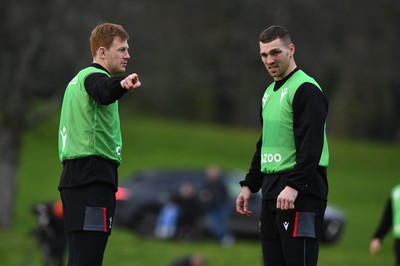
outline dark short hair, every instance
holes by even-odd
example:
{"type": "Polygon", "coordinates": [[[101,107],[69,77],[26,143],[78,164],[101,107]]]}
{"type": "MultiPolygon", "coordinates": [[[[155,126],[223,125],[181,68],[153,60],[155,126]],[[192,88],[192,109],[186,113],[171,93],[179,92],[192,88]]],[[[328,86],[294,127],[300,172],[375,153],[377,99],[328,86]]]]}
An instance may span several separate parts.
{"type": "Polygon", "coordinates": [[[267,28],[261,32],[259,39],[260,42],[264,43],[268,43],[275,40],[276,39],[282,39],[285,43],[289,45],[291,43],[291,39],[289,33],[287,29],[281,26],[275,25],[274,25],[267,28]]]}

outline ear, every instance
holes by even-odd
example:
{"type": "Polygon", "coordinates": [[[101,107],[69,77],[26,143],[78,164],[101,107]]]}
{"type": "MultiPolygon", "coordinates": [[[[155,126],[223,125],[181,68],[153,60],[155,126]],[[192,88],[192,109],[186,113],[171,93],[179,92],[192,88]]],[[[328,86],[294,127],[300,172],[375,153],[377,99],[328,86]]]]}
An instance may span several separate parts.
{"type": "Polygon", "coordinates": [[[100,58],[104,59],[105,57],[106,49],[103,47],[99,47],[97,51],[97,54],[100,58]]]}
{"type": "Polygon", "coordinates": [[[291,56],[293,56],[295,52],[295,46],[292,42],[289,46],[289,48],[291,56]]]}

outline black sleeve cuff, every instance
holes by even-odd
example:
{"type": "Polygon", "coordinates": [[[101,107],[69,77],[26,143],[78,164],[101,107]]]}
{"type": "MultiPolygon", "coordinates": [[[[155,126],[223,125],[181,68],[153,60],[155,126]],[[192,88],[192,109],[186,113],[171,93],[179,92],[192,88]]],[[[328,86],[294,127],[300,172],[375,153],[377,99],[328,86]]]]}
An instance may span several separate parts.
{"type": "Polygon", "coordinates": [[[255,188],[257,187],[251,185],[251,184],[244,180],[242,181],[239,182],[239,183],[241,187],[244,187],[245,186],[249,188],[252,193],[257,193],[259,190],[259,188],[255,188]]]}

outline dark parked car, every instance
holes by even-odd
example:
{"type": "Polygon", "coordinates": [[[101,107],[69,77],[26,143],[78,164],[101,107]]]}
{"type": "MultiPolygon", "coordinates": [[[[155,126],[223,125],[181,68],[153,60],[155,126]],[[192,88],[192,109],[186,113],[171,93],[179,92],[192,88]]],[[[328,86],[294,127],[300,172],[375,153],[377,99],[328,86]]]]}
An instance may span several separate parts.
{"type": "MultiPolygon", "coordinates": [[[[132,229],[137,233],[143,236],[152,236],[154,231],[158,215],[161,209],[169,198],[178,195],[180,185],[185,182],[191,182],[196,190],[200,189],[206,181],[205,169],[182,169],[178,170],[164,169],[162,170],[148,170],[139,172],[125,180],[120,182],[119,190],[117,194],[117,206],[114,220],[116,225],[132,229]]],[[[261,202],[261,193],[252,194],[249,204],[249,208],[254,213],[249,217],[245,217],[240,215],[236,212],[235,201],[240,189],[238,182],[243,178],[244,174],[242,171],[227,171],[223,171],[223,179],[231,199],[229,208],[231,208],[229,222],[229,229],[236,238],[250,238],[259,239],[258,230],[261,202]]],[[[325,215],[324,226],[323,243],[334,243],[340,239],[345,225],[345,217],[342,211],[335,207],[328,205],[325,215]]],[[[198,231],[207,234],[207,228],[206,223],[199,217],[198,226],[198,231]]]]}

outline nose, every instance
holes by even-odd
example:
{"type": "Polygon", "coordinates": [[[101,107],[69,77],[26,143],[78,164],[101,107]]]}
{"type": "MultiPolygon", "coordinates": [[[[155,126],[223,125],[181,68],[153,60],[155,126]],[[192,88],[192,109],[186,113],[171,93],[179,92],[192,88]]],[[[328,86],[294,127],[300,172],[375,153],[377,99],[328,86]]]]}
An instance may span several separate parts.
{"type": "Polygon", "coordinates": [[[273,56],[268,55],[265,60],[267,64],[271,64],[275,62],[273,61],[275,61],[273,56]]]}
{"type": "Polygon", "coordinates": [[[130,59],[130,55],[128,51],[127,51],[125,55],[126,60],[127,59],[130,59]]]}

